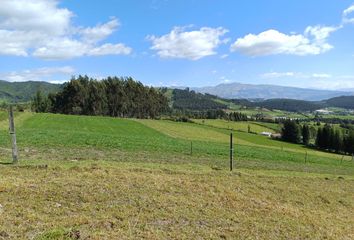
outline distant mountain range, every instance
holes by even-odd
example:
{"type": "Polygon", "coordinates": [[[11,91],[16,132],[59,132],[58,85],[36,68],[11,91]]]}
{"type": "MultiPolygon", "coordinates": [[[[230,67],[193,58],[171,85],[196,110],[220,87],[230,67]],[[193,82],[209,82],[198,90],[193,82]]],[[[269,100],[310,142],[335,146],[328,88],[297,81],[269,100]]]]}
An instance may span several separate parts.
{"type": "Polygon", "coordinates": [[[230,99],[272,99],[276,98],[289,99],[305,100],[310,101],[319,101],[335,97],[342,96],[350,96],[354,95],[354,91],[340,91],[322,90],[310,89],[291,87],[280,86],[274,85],[256,85],[252,84],[232,83],[227,84],[222,84],[215,86],[208,87],[194,88],[192,89],[201,93],[206,93],[218,96],[218,97],[230,99]]]}
{"type": "MultiPolygon", "coordinates": [[[[213,87],[191,88],[191,90],[202,93],[206,93],[226,99],[249,99],[253,100],[257,99],[259,101],[270,99],[291,99],[311,101],[320,101],[341,96],[354,96],[354,91],[338,91],[320,90],[300,88],[279,86],[275,85],[259,85],[235,83],[231,83],[229,84],[221,84],[213,87]]],[[[45,94],[52,92],[56,92],[61,89],[63,85],[59,84],[54,84],[46,82],[31,81],[25,82],[9,82],[0,80],[0,100],[15,102],[23,102],[30,101],[37,91],[39,90],[45,94]]]]}
{"type": "Polygon", "coordinates": [[[45,94],[47,94],[51,92],[56,92],[60,89],[62,85],[58,84],[53,84],[45,82],[32,81],[24,82],[9,82],[0,80],[0,100],[11,102],[26,102],[31,100],[31,99],[36,93],[39,90],[45,94]]]}

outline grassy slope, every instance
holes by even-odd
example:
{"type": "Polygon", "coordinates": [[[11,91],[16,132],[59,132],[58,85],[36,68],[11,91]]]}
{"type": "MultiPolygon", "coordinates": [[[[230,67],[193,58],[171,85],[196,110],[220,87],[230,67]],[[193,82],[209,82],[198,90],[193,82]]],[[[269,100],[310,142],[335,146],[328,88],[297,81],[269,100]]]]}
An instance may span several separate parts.
{"type": "MultiPolygon", "coordinates": [[[[79,233],[82,238],[102,239],[133,238],[210,238],[243,239],[247,238],[280,239],[350,239],[354,236],[351,227],[354,223],[351,214],[354,207],[353,176],[354,165],[347,159],[340,165],[339,156],[328,154],[323,155],[310,154],[309,162],[305,164],[303,152],[298,152],[297,145],[290,145],[282,151],[267,146],[271,140],[256,135],[236,132],[240,141],[236,148],[237,160],[235,173],[227,172],[228,160],[228,130],[213,127],[165,121],[115,119],[100,117],[87,117],[24,113],[17,116],[16,121],[21,163],[19,167],[0,165],[0,235],[15,239],[27,238],[42,239],[62,239],[79,233]],[[190,156],[190,140],[193,140],[194,155],[190,156]],[[50,165],[43,168],[37,165],[50,165]]],[[[0,122],[0,159],[5,162],[10,154],[5,120],[0,122]]]]}
{"type": "Polygon", "coordinates": [[[235,122],[223,120],[206,120],[196,119],[192,121],[200,124],[212,126],[220,128],[231,129],[246,132],[248,131],[248,126],[250,126],[250,130],[253,132],[259,133],[264,132],[274,132],[274,130],[270,128],[257,124],[250,122],[235,122]]]}
{"type": "Polygon", "coordinates": [[[161,166],[154,164],[119,163],[103,161],[63,162],[52,162],[49,169],[32,168],[28,166],[23,168],[1,167],[0,190],[0,201],[2,205],[2,216],[0,220],[0,233],[13,239],[66,239],[70,236],[80,235],[82,239],[137,239],[141,238],[156,239],[247,239],[349,239],[353,237],[351,212],[354,206],[353,199],[353,180],[340,179],[333,177],[307,175],[290,176],[285,172],[270,173],[261,171],[242,171],[232,174],[222,171],[214,171],[201,168],[190,171],[168,165],[161,166]]]}

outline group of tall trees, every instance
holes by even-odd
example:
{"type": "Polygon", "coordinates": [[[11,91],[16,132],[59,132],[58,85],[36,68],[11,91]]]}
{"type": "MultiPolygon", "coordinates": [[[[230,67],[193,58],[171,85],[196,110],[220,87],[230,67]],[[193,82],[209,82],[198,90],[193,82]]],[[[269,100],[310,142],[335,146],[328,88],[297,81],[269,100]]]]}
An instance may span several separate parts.
{"type": "Polygon", "coordinates": [[[282,140],[289,142],[296,143],[300,143],[301,139],[301,130],[299,126],[295,121],[287,120],[288,121],[284,121],[282,131],[282,140]]]}
{"type": "Polygon", "coordinates": [[[345,132],[344,133],[337,128],[331,126],[327,124],[325,126],[321,127],[318,128],[316,140],[316,146],[322,149],[333,151],[337,152],[337,153],[341,152],[345,153],[354,154],[354,131],[350,130],[345,130],[345,132]]]}
{"type": "Polygon", "coordinates": [[[33,99],[33,109],[37,112],[49,112],[67,114],[90,115],[100,115],[117,117],[153,118],[168,110],[168,100],[160,91],[152,87],[145,86],[140,82],[138,82],[129,77],[127,78],[109,77],[100,81],[84,76],[80,76],[77,78],[72,78],[69,82],[64,84],[63,88],[59,92],[45,96],[39,92],[33,99]]]}
{"type": "Polygon", "coordinates": [[[305,124],[301,125],[295,121],[287,120],[283,122],[282,135],[282,140],[289,142],[296,143],[301,143],[305,145],[309,145],[312,138],[315,138],[315,146],[320,149],[339,153],[354,154],[354,131],[346,128],[343,132],[340,128],[326,124],[323,126],[318,126],[317,130],[312,126],[305,124]]]}

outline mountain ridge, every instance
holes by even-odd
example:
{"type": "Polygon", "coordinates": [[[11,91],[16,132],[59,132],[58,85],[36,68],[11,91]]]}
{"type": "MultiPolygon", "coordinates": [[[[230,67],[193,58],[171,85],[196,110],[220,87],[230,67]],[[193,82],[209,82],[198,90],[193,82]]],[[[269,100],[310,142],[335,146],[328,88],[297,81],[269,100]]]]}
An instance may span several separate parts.
{"type": "Polygon", "coordinates": [[[211,86],[196,88],[191,88],[195,91],[202,93],[206,93],[218,96],[219,97],[229,99],[268,99],[281,98],[301,100],[312,101],[319,101],[335,97],[344,96],[350,96],[354,95],[354,93],[349,91],[327,90],[322,90],[306,88],[293,87],[276,85],[266,84],[246,84],[236,82],[232,83],[223,83],[215,86],[211,86]]]}
{"type": "Polygon", "coordinates": [[[39,89],[41,91],[45,94],[47,94],[51,92],[56,92],[63,86],[60,84],[55,84],[46,82],[38,81],[15,82],[10,82],[2,80],[0,80],[0,100],[6,101],[9,102],[26,102],[31,100],[31,99],[39,89]]]}

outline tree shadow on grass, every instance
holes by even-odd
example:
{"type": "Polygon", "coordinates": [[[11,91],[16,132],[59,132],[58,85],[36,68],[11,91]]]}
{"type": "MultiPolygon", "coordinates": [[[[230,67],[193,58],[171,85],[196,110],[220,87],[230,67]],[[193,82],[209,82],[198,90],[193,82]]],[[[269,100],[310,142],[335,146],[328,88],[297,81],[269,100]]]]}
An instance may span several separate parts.
{"type": "Polygon", "coordinates": [[[0,162],[0,165],[13,165],[13,163],[11,162],[0,162]]]}

